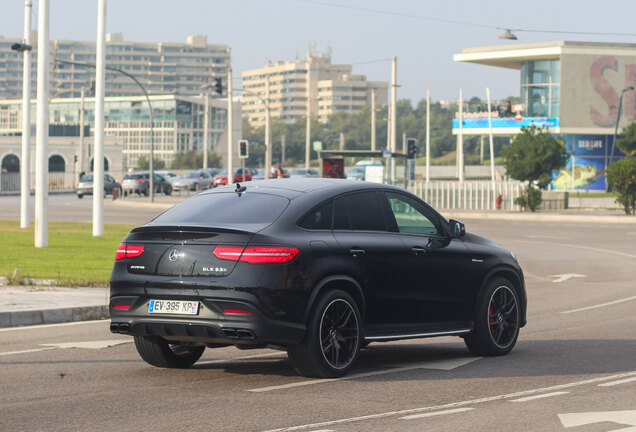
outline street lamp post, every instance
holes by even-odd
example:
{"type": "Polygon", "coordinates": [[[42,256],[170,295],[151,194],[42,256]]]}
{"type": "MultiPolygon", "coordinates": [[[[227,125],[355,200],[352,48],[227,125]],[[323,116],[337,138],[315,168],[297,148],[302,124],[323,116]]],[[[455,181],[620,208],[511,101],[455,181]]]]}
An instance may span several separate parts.
{"type": "Polygon", "coordinates": [[[630,86],[623,89],[620,96],[618,110],[615,127],[614,135],[613,139],[610,160],[610,164],[613,160],[614,154],[616,141],[617,137],[617,131],[622,111],[623,99],[624,93],[630,90],[634,90],[634,86],[630,86]]]}
{"type": "MultiPolygon", "coordinates": [[[[244,92],[259,99],[264,106],[266,115],[265,122],[266,120],[265,129],[265,144],[266,148],[265,167],[265,178],[268,179],[270,175],[271,165],[271,158],[272,153],[271,138],[270,116],[269,97],[266,101],[262,98],[256,93],[246,89],[242,88],[234,88],[234,90],[244,92]]],[[[267,83],[267,90],[269,86],[267,83]]]]}

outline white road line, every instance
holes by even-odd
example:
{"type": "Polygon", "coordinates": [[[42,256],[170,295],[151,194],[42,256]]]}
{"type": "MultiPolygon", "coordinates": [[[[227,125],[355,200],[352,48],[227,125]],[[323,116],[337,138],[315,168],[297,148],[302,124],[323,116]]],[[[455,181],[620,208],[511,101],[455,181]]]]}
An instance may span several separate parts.
{"type": "Polygon", "coordinates": [[[591,247],[579,245],[566,244],[549,242],[545,242],[528,240],[520,239],[519,241],[523,242],[541,244],[574,248],[589,250],[596,252],[603,252],[608,254],[612,254],[636,259],[636,255],[621,252],[613,250],[603,249],[595,247],[591,247]]]}
{"type": "Polygon", "coordinates": [[[441,415],[452,414],[468,411],[474,410],[474,408],[459,408],[447,410],[428,413],[412,415],[403,417],[400,419],[408,420],[412,419],[416,419],[430,417],[441,415]]]}
{"type": "Polygon", "coordinates": [[[232,361],[237,360],[241,360],[254,359],[275,356],[281,356],[282,359],[284,355],[280,352],[273,352],[275,353],[270,353],[239,357],[219,359],[207,361],[201,361],[196,364],[206,364],[223,363],[232,361]]]}
{"type": "Polygon", "coordinates": [[[569,392],[551,392],[553,393],[549,393],[531,396],[526,397],[512,400],[508,401],[510,402],[525,402],[540,399],[569,394],[569,392]]]}
{"type": "Polygon", "coordinates": [[[0,332],[4,332],[26,330],[34,330],[46,328],[51,328],[67,326],[83,325],[88,324],[102,323],[109,322],[109,320],[92,320],[90,321],[78,321],[65,323],[51,324],[36,325],[26,326],[12,327],[4,328],[0,328],[0,332]]]}
{"type": "Polygon", "coordinates": [[[348,375],[343,377],[337,378],[316,379],[274,386],[246,390],[250,392],[259,393],[305,386],[319,384],[336,381],[357,379],[386,374],[426,368],[430,369],[447,370],[451,370],[469,363],[480,359],[480,357],[473,358],[455,359],[444,361],[425,362],[403,367],[390,368],[371,372],[348,375]]]}
{"type": "Polygon", "coordinates": [[[634,382],[636,381],[636,377],[632,377],[632,378],[623,379],[623,380],[616,381],[600,384],[597,386],[606,387],[613,386],[628,383],[634,382]]]}
{"type": "Polygon", "coordinates": [[[522,397],[531,395],[581,386],[591,384],[631,377],[636,377],[636,371],[632,371],[619,374],[569,383],[548,387],[535,389],[513,393],[481,398],[477,399],[455,402],[442,405],[422,407],[374,414],[356,417],[345,418],[341,419],[310,424],[301,425],[270,430],[265,432],[284,432],[331,426],[375,419],[384,418],[400,415],[407,415],[417,413],[457,408],[475,404],[522,397]]]}
{"type": "Polygon", "coordinates": [[[631,297],[614,301],[595,305],[577,309],[561,312],[563,314],[567,314],[580,312],[603,307],[617,304],[629,301],[636,300],[636,296],[632,296],[634,297],[631,297]]]}
{"type": "Polygon", "coordinates": [[[0,356],[4,356],[18,354],[32,353],[37,352],[50,350],[59,349],[56,347],[46,347],[42,348],[33,349],[17,351],[5,352],[0,352],[0,356]]]}

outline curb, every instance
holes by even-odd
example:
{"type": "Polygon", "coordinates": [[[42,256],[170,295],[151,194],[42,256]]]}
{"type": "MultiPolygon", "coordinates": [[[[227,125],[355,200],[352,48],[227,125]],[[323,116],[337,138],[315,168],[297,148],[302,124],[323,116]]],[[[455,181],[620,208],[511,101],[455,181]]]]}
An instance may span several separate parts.
{"type": "Polygon", "coordinates": [[[444,211],[442,209],[441,213],[445,218],[466,219],[506,220],[513,221],[536,221],[559,222],[594,223],[629,224],[636,224],[636,217],[630,216],[604,215],[580,214],[573,214],[569,215],[565,214],[509,213],[476,213],[444,211]]]}
{"type": "Polygon", "coordinates": [[[105,305],[101,306],[91,306],[51,309],[37,310],[27,310],[4,312],[0,312],[0,328],[48,324],[105,319],[109,317],[108,306],[105,305]]]}

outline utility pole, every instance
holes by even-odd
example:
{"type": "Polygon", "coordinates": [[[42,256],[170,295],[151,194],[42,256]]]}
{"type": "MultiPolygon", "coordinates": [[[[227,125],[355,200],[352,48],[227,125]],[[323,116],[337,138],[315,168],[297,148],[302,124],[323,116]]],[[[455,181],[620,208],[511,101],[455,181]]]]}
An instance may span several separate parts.
{"type": "Polygon", "coordinates": [[[391,145],[390,149],[391,151],[390,167],[391,184],[395,184],[395,165],[393,155],[396,151],[397,145],[397,56],[392,56],[392,85],[391,95],[392,93],[391,102],[391,136],[390,141],[391,145]]]}
{"type": "Polygon", "coordinates": [[[491,100],[490,90],[489,86],[486,89],[487,93],[488,113],[489,142],[490,159],[491,173],[491,180],[493,192],[493,197],[496,192],[495,175],[494,146],[492,126],[491,100]]]}
{"type": "Polygon", "coordinates": [[[84,172],[84,141],[85,135],[84,131],[85,115],[85,87],[81,87],[81,100],[79,120],[80,125],[79,138],[79,144],[78,165],[80,173],[84,172]]]}
{"type": "Polygon", "coordinates": [[[281,162],[284,163],[286,159],[285,156],[285,151],[286,137],[284,133],[281,138],[281,145],[282,149],[281,162]]]}
{"type": "Polygon", "coordinates": [[[340,132],[339,137],[339,149],[340,151],[344,151],[345,149],[345,142],[344,133],[342,132],[340,132]]]}
{"type": "Polygon", "coordinates": [[[306,138],[305,161],[305,169],[309,169],[310,163],[310,150],[311,128],[311,104],[310,100],[311,92],[311,53],[312,52],[308,51],[307,68],[307,79],[306,96],[307,100],[306,113],[306,138]]]}
{"type": "MultiPolygon", "coordinates": [[[[96,54],[96,74],[95,97],[95,127],[94,146],[93,169],[93,236],[103,236],[104,232],[103,213],[104,171],[104,135],[105,119],[104,106],[105,84],[105,41],[106,19],[106,0],[98,0],[98,12],[96,54]]],[[[152,173],[152,154],[151,152],[150,167],[152,173]]],[[[150,180],[152,183],[152,175],[150,180]]]]}
{"type": "Polygon", "coordinates": [[[463,95],[462,90],[460,87],[459,100],[459,132],[457,145],[457,149],[458,174],[459,181],[460,183],[464,181],[464,163],[463,140],[463,95]]]}
{"type": "Polygon", "coordinates": [[[37,102],[36,135],[36,173],[35,196],[35,247],[48,247],[48,162],[47,157],[48,151],[49,117],[49,105],[48,101],[49,81],[49,0],[40,0],[38,7],[38,45],[37,80],[37,102]]]}
{"type": "Polygon", "coordinates": [[[270,119],[269,106],[270,102],[269,83],[269,75],[266,79],[266,90],[265,101],[266,107],[265,114],[266,112],[265,125],[265,145],[266,149],[265,160],[265,177],[267,180],[270,176],[272,157],[272,149],[271,136],[270,119]]]}
{"type": "Polygon", "coordinates": [[[375,88],[373,88],[371,95],[371,150],[374,151],[376,150],[376,109],[375,105],[376,101],[376,97],[375,88]]]}
{"type": "Polygon", "coordinates": [[[205,91],[205,103],[204,124],[203,155],[203,169],[207,170],[208,166],[208,148],[209,144],[208,140],[209,130],[209,91],[207,88],[205,91]]]}
{"type": "Polygon", "coordinates": [[[430,90],[427,86],[426,111],[426,182],[430,182],[430,90]]]}
{"type": "Polygon", "coordinates": [[[227,78],[228,82],[227,86],[228,92],[228,108],[227,119],[228,141],[227,146],[228,156],[227,185],[232,184],[234,179],[233,176],[233,103],[232,99],[233,95],[232,88],[232,71],[231,66],[228,70],[227,78]]]}
{"type": "Polygon", "coordinates": [[[30,225],[29,205],[30,193],[30,149],[31,127],[31,57],[31,15],[32,3],[28,0],[25,3],[24,30],[24,44],[30,47],[23,51],[23,72],[22,137],[21,162],[20,172],[21,196],[21,228],[28,228],[30,225]]]}

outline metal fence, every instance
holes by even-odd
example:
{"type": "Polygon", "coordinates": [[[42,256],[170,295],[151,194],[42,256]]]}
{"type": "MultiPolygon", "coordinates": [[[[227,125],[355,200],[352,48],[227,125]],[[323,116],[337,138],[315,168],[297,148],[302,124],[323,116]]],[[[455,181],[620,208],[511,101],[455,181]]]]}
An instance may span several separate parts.
{"type": "MultiPolygon", "coordinates": [[[[49,172],[48,177],[48,190],[74,190],[76,187],[78,179],[78,174],[73,172],[49,172]]],[[[20,173],[14,173],[2,172],[0,175],[0,191],[20,191],[20,173]]],[[[119,172],[106,172],[116,179],[122,178],[123,173],[119,172]]],[[[35,173],[31,173],[31,180],[30,178],[31,189],[34,189],[35,185],[35,173]]]]}
{"type": "Polygon", "coordinates": [[[407,188],[435,208],[449,210],[497,210],[497,197],[501,198],[500,209],[510,211],[521,211],[520,207],[514,204],[514,200],[522,194],[524,186],[521,182],[514,181],[502,182],[495,182],[493,187],[493,183],[489,181],[473,181],[469,182],[447,181],[415,181],[407,188]]]}

